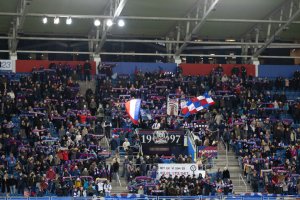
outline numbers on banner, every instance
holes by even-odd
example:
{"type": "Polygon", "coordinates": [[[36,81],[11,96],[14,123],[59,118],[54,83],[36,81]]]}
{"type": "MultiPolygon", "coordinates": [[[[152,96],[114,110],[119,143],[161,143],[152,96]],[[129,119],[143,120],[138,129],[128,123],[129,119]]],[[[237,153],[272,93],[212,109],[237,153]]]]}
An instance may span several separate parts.
{"type": "Polygon", "coordinates": [[[142,143],[150,143],[152,140],[152,136],[150,135],[142,135],[142,143]]]}
{"type": "MultiPolygon", "coordinates": [[[[177,135],[171,134],[169,135],[168,135],[165,137],[169,143],[177,143],[177,145],[180,141],[181,135],[177,135]]],[[[149,134],[145,135],[147,134],[142,134],[141,137],[141,142],[145,144],[146,143],[156,142],[154,140],[154,139],[153,135],[149,134]]]]}
{"type": "Polygon", "coordinates": [[[176,143],[179,143],[180,137],[180,135],[175,135],[176,139],[177,137],[176,143]]]}
{"type": "MultiPolygon", "coordinates": [[[[170,139],[168,140],[171,140],[171,143],[174,143],[176,139],[176,136],[174,135],[170,135],[170,139]]],[[[177,142],[175,143],[178,143],[178,139],[177,142]]]]}
{"type": "Polygon", "coordinates": [[[0,63],[0,70],[3,69],[11,69],[12,68],[11,63],[11,61],[5,61],[1,60],[0,63]]]}
{"type": "Polygon", "coordinates": [[[147,135],[146,137],[147,143],[149,143],[153,140],[152,139],[151,135],[147,135]]]}

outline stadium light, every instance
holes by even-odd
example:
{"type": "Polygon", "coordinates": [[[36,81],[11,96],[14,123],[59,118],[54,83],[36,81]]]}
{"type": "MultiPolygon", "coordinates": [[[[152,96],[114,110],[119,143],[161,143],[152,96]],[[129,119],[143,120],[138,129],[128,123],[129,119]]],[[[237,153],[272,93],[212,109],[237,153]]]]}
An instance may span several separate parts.
{"type": "Polygon", "coordinates": [[[124,20],[120,19],[119,21],[118,19],[118,26],[120,27],[124,27],[125,25],[125,24],[124,20]]]}
{"type": "Polygon", "coordinates": [[[69,16],[66,20],[66,24],[69,25],[73,24],[72,23],[72,18],[70,17],[69,16]]]}
{"type": "Polygon", "coordinates": [[[236,40],[234,39],[227,39],[224,41],[229,42],[236,42],[236,40]]]}
{"type": "Polygon", "coordinates": [[[106,24],[109,28],[110,27],[113,25],[113,21],[110,19],[109,18],[106,22],[106,24]]]}
{"type": "Polygon", "coordinates": [[[60,23],[60,19],[57,17],[55,17],[54,20],[54,24],[59,24],[60,23]]]}
{"type": "Polygon", "coordinates": [[[94,24],[96,27],[100,26],[101,23],[99,19],[95,19],[97,20],[94,20],[94,24]]]}
{"type": "Polygon", "coordinates": [[[47,17],[44,17],[42,20],[43,24],[47,24],[48,20],[47,17]]]}

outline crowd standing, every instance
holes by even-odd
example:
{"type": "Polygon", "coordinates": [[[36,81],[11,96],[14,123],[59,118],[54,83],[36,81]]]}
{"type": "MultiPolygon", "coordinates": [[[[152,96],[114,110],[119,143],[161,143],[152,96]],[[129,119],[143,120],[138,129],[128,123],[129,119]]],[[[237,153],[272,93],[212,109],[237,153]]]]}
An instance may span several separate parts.
{"type": "MultiPolygon", "coordinates": [[[[139,138],[129,130],[122,132],[122,128],[126,127],[130,128],[153,129],[190,129],[197,137],[196,143],[200,146],[214,146],[221,137],[229,148],[235,151],[242,167],[246,164],[256,162],[252,157],[254,155],[261,160],[266,154],[258,153],[259,147],[268,149],[274,140],[272,155],[283,143],[287,147],[296,149],[297,139],[300,130],[294,125],[299,123],[300,117],[300,104],[297,99],[289,100],[285,93],[298,91],[300,75],[297,71],[291,79],[284,79],[280,77],[274,79],[249,77],[245,68],[233,67],[231,76],[224,74],[222,66],[218,65],[208,76],[182,76],[180,68],[176,74],[159,71],[155,73],[141,73],[138,69],[133,76],[121,75],[111,78],[99,75],[97,88],[98,98],[104,105],[106,111],[105,115],[112,119],[113,127],[117,128],[116,132],[117,138],[110,139],[118,147],[125,143],[127,147],[135,145],[139,138]],[[200,112],[187,118],[166,115],[167,98],[187,99],[191,97],[202,95],[206,92],[210,93],[216,104],[207,111],[200,112]],[[124,105],[127,100],[133,98],[142,98],[142,107],[143,113],[138,125],[131,124],[130,120],[126,116],[124,105]],[[262,124],[267,123],[265,131],[262,124]],[[244,160],[245,155],[248,159],[244,160]]],[[[262,178],[260,168],[256,167],[258,169],[253,177],[245,173],[254,191],[258,191],[258,183],[262,178]]],[[[205,154],[196,161],[200,167],[204,166],[209,159],[205,154]]],[[[132,155],[131,151],[126,149],[128,156],[132,155]]],[[[267,191],[263,185],[259,191],[267,191]]],[[[273,162],[266,167],[271,170],[273,162]]],[[[138,174],[139,176],[141,168],[137,168],[138,174]]]]}
{"type": "MultiPolygon", "coordinates": [[[[298,140],[300,129],[294,126],[300,119],[300,105],[298,101],[289,101],[284,92],[298,90],[300,81],[300,73],[296,71],[292,79],[277,78],[273,80],[248,76],[245,68],[234,68],[230,76],[224,75],[222,65],[217,66],[208,76],[182,76],[180,67],[176,73],[167,73],[160,71],[153,73],[143,73],[137,70],[134,75],[112,75],[109,70],[97,77],[97,85],[95,93],[89,88],[83,97],[78,93],[79,85],[77,81],[81,79],[90,80],[91,65],[87,62],[82,66],[71,67],[67,65],[53,64],[48,69],[38,68],[28,75],[16,79],[9,75],[0,77],[0,117],[2,122],[0,129],[0,169],[2,194],[38,196],[55,194],[59,196],[75,196],[109,195],[112,188],[110,182],[118,178],[120,165],[119,152],[122,148],[126,155],[121,174],[130,182],[141,175],[156,178],[156,164],[161,162],[161,156],[143,155],[140,151],[139,135],[133,130],[137,128],[150,129],[190,129],[199,139],[195,142],[207,146],[216,145],[220,137],[234,150],[249,182],[255,191],[267,191],[272,192],[281,190],[285,193],[293,193],[300,192],[298,181],[299,167],[298,140]],[[170,116],[166,115],[167,98],[176,98],[185,99],[208,92],[216,102],[214,107],[185,118],[174,115],[170,116]],[[138,125],[134,125],[126,115],[124,104],[130,98],[141,98],[143,112],[138,125]],[[114,155],[111,163],[105,162],[110,155],[109,151],[100,145],[104,135],[110,140],[110,147],[114,155]],[[287,120],[281,116],[291,116],[287,120]]],[[[157,194],[159,190],[165,195],[183,195],[229,193],[233,190],[228,169],[218,171],[214,177],[207,174],[206,177],[162,177],[150,188],[138,188],[138,193],[157,194]]],[[[182,155],[178,157],[173,156],[171,162],[186,163],[193,162],[189,156],[182,155]]],[[[197,162],[200,166],[208,160],[204,155],[197,162]]]]}
{"type": "Polygon", "coordinates": [[[89,79],[90,64],[86,62],[82,71],[79,70],[81,66],[77,66],[77,70],[70,66],[52,63],[48,69],[41,68],[34,68],[30,74],[24,75],[7,74],[0,77],[0,116],[1,120],[0,131],[0,178],[1,192],[6,195],[42,196],[46,195],[69,196],[77,197],[109,194],[112,188],[109,179],[112,174],[112,170],[106,163],[106,158],[110,156],[109,151],[101,146],[100,142],[104,132],[99,127],[101,116],[98,117],[98,108],[95,102],[95,96],[92,90],[87,90],[85,96],[79,94],[79,85],[77,81],[83,74],[89,79]]]}

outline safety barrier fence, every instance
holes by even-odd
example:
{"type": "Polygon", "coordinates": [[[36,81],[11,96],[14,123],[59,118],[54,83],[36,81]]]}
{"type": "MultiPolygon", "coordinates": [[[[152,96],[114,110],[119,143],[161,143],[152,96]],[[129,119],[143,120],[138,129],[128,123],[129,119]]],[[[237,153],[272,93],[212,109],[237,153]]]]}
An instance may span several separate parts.
{"type": "Polygon", "coordinates": [[[248,193],[244,195],[239,195],[217,196],[157,196],[137,195],[131,194],[125,195],[127,194],[116,195],[108,197],[27,197],[29,198],[23,197],[0,197],[0,200],[116,200],[120,199],[143,200],[196,200],[282,200],[299,199],[300,195],[285,195],[287,196],[279,195],[273,195],[271,194],[265,195],[253,193],[248,193]]]}
{"type": "Polygon", "coordinates": [[[243,174],[239,174],[239,186],[241,186],[241,181],[243,183],[245,188],[246,192],[248,192],[248,187],[245,180],[244,179],[242,175],[243,174]]]}

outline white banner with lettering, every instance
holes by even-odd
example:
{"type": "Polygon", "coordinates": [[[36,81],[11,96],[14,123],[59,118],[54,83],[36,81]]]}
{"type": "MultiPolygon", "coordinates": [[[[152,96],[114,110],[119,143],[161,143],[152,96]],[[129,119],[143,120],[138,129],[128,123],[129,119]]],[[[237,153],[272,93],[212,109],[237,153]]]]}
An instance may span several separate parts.
{"type": "Polygon", "coordinates": [[[161,179],[159,178],[163,175],[168,178],[171,174],[173,178],[177,175],[179,177],[183,175],[186,176],[191,175],[189,176],[193,176],[194,173],[198,178],[200,172],[202,175],[202,177],[205,177],[205,171],[203,170],[198,170],[198,166],[195,164],[177,164],[172,163],[168,164],[158,164],[158,170],[157,179],[161,179]]]}
{"type": "Polygon", "coordinates": [[[13,69],[13,64],[12,60],[0,60],[0,71],[4,70],[7,71],[9,70],[10,71],[14,70],[13,69]]]}
{"type": "Polygon", "coordinates": [[[178,106],[179,102],[178,99],[172,99],[168,98],[167,105],[167,115],[174,116],[178,116],[179,106],[179,104],[178,106]]]}

